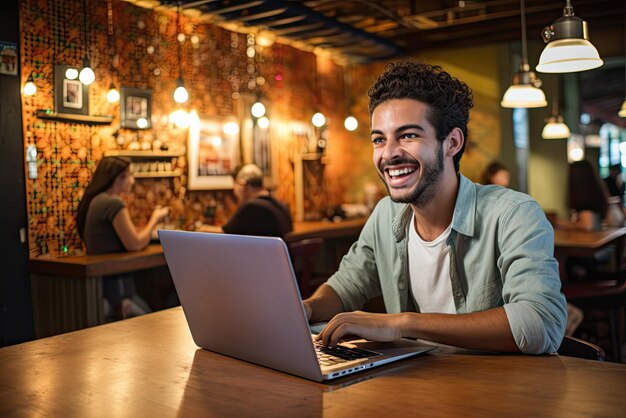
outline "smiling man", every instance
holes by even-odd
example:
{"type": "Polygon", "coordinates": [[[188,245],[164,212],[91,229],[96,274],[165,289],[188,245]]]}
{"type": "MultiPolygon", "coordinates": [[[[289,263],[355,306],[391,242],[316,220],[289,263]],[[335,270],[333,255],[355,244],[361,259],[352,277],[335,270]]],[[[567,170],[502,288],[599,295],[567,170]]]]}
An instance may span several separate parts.
{"type": "Polygon", "coordinates": [[[470,181],[458,171],[468,136],[467,125],[473,101],[470,88],[437,66],[410,62],[389,65],[369,91],[373,161],[390,195],[381,200],[370,217],[359,238],[343,259],[338,271],[303,304],[310,320],[315,322],[331,320],[317,339],[331,346],[348,333],[376,341],[392,341],[403,336],[473,349],[539,354],[556,351],[563,337],[566,321],[566,301],[560,290],[557,261],[553,258],[553,231],[540,206],[527,195],[499,187],[479,185],[470,181]],[[387,314],[358,312],[367,300],[382,295],[387,314]]]}

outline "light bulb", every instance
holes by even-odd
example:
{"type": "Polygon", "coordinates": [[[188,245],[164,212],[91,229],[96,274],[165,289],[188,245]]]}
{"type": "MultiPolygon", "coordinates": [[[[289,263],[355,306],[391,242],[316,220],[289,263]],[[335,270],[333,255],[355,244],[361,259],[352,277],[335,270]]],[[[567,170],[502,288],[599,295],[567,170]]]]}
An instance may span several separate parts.
{"type": "Polygon", "coordinates": [[[184,103],[188,101],[189,95],[187,91],[184,86],[184,84],[182,78],[177,79],[177,87],[174,92],[173,96],[174,100],[178,103],[184,103]]]}
{"type": "Polygon", "coordinates": [[[27,96],[31,96],[35,94],[37,90],[36,86],[32,77],[32,75],[30,75],[27,80],[23,88],[23,94],[27,96]]]}
{"type": "Polygon", "coordinates": [[[190,123],[190,115],[185,110],[179,109],[170,114],[170,122],[178,128],[185,128],[189,127],[190,123]]]}
{"type": "Polygon", "coordinates": [[[312,122],[314,126],[319,128],[325,125],[326,121],[325,117],[322,113],[318,112],[314,114],[312,118],[312,122]]]}
{"type": "Polygon", "coordinates": [[[224,124],[223,128],[223,132],[227,135],[235,135],[239,133],[239,127],[237,123],[235,122],[228,122],[224,124]]]}
{"type": "Polygon", "coordinates": [[[137,119],[136,123],[138,128],[143,129],[147,128],[148,124],[148,123],[147,119],[142,117],[142,118],[137,119]]]}
{"type": "Polygon", "coordinates": [[[344,126],[348,131],[352,131],[356,130],[358,126],[358,122],[356,118],[352,116],[348,116],[345,120],[344,122],[344,126]]]}
{"type": "Polygon", "coordinates": [[[259,118],[265,115],[266,110],[265,107],[262,102],[258,101],[252,105],[251,109],[251,113],[253,117],[259,118]]]}
{"type": "Polygon", "coordinates": [[[270,123],[269,119],[267,117],[263,116],[264,117],[259,118],[257,122],[258,126],[262,129],[266,129],[269,127],[270,123]]]}
{"type": "Polygon", "coordinates": [[[93,70],[91,69],[90,65],[90,61],[88,57],[85,57],[83,61],[83,67],[80,72],[78,77],[79,77],[80,82],[84,84],[84,85],[88,85],[92,84],[95,80],[95,74],[93,70]]]}
{"type": "Polygon", "coordinates": [[[108,102],[111,103],[115,103],[119,101],[120,99],[120,95],[119,93],[113,84],[111,84],[108,92],[106,97],[108,102]]]}
{"type": "Polygon", "coordinates": [[[77,79],[79,74],[77,69],[72,67],[68,67],[70,68],[67,68],[65,73],[65,77],[70,80],[74,80],[77,79]]]}

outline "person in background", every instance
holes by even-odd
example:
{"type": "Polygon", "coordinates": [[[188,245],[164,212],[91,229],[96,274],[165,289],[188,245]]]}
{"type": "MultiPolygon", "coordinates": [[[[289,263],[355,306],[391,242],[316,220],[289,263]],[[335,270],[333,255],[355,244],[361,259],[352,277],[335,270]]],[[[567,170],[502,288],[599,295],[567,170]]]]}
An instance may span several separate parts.
{"type": "Polygon", "coordinates": [[[626,208],[624,205],[624,195],[626,191],[626,185],[623,177],[621,171],[621,164],[614,164],[609,167],[609,176],[603,179],[606,185],[610,196],[619,198],[619,206],[625,217],[626,215],[626,208]]]}
{"type": "Polygon", "coordinates": [[[510,172],[507,167],[500,163],[496,161],[494,161],[487,166],[484,171],[481,177],[481,183],[485,185],[493,184],[508,188],[510,184],[510,172]]]}
{"type": "MultiPolygon", "coordinates": [[[[150,217],[147,224],[139,228],[135,226],[121,196],[130,192],[135,181],[131,171],[130,160],[119,157],[104,157],[99,163],[78,207],[77,216],[78,233],[85,244],[87,254],[99,254],[141,250],[149,244],[152,231],[159,221],[169,213],[168,207],[156,207],[150,217]]],[[[136,294],[133,274],[109,276],[103,278],[103,290],[105,301],[105,315],[112,319],[121,319],[146,313],[150,311],[148,304],[136,294]]]]}
{"type": "Polygon", "coordinates": [[[238,204],[237,210],[223,227],[204,225],[197,230],[204,232],[223,232],[231,234],[283,237],[294,228],[289,209],[282,203],[271,196],[268,190],[263,187],[263,173],[261,168],[254,164],[246,164],[234,172],[234,186],[233,191],[238,204]]]}
{"type": "Polygon", "coordinates": [[[571,212],[570,220],[566,221],[558,221],[558,227],[565,229],[579,229],[589,231],[598,230],[605,215],[608,207],[608,201],[609,195],[605,185],[593,165],[588,160],[574,161],[569,165],[568,180],[568,206],[571,212]]]}
{"type": "Polygon", "coordinates": [[[350,334],[374,341],[392,341],[402,337],[416,338],[465,348],[503,352],[545,353],[557,351],[563,338],[568,313],[554,256],[553,230],[542,209],[530,196],[504,188],[484,186],[471,182],[458,171],[467,140],[467,124],[473,101],[471,89],[438,66],[412,62],[389,64],[368,93],[374,164],[389,193],[379,202],[364,227],[358,240],[344,257],[337,272],[302,304],[311,322],[329,321],[317,338],[322,344],[333,346],[343,337],[350,334]],[[387,313],[358,312],[365,302],[382,294],[387,313]]]}
{"type": "MultiPolygon", "coordinates": [[[[569,166],[568,181],[568,205],[570,209],[570,220],[557,219],[557,229],[574,229],[586,231],[592,231],[599,230],[607,213],[609,198],[609,194],[605,184],[602,180],[593,164],[587,160],[573,161],[569,166]]],[[[614,246],[607,246],[596,252],[593,257],[567,257],[565,270],[569,281],[575,281],[582,280],[591,275],[601,265],[607,266],[614,257],[615,250],[614,246]]]]}

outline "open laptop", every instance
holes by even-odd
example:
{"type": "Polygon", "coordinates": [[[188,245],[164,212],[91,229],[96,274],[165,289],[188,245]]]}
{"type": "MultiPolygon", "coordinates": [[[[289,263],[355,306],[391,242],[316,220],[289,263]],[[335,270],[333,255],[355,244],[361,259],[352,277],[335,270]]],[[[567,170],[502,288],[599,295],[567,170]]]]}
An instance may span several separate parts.
{"type": "Polygon", "coordinates": [[[390,343],[379,343],[363,340],[344,342],[334,351],[315,342],[308,323],[286,245],[281,238],[260,237],[167,230],[159,230],[159,236],[172,277],[194,341],[199,347],[219,353],[316,381],[328,380],[426,352],[434,348],[405,339],[390,343]]]}

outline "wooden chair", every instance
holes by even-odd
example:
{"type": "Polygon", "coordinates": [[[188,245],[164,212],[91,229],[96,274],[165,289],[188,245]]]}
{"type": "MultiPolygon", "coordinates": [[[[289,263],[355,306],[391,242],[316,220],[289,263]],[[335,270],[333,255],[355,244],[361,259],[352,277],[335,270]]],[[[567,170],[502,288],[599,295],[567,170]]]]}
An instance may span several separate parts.
{"type": "Polygon", "coordinates": [[[567,283],[562,285],[562,291],[568,301],[585,311],[602,311],[608,314],[611,354],[612,361],[621,362],[620,332],[618,319],[620,309],[626,305],[626,271],[621,270],[617,272],[601,275],[601,279],[594,280],[590,279],[584,282],[571,284],[567,283]]]}
{"type": "Polygon", "coordinates": [[[326,280],[326,277],[316,276],[316,270],[317,260],[323,246],[323,239],[319,238],[311,238],[289,243],[288,246],[294,268],[300,289],[301,297],[304,299],[310,296],[318,286],[326,280]]]}
{"type": "Polygon", "coordinates": [[[557,352],[560,355],[581,358],[591,360],[604,361],[605,357],[605,352],[601,347],[586,341],[573,337],[565,336],[557,352]]]}

